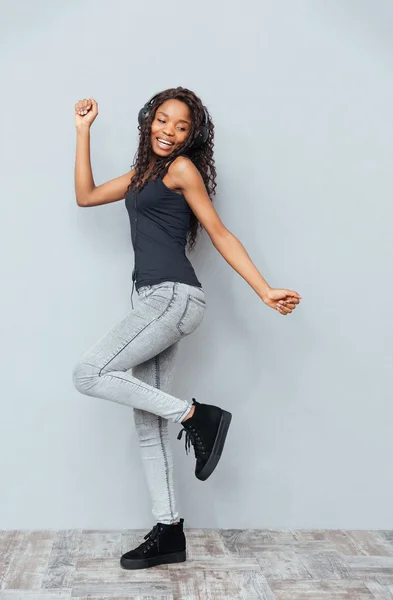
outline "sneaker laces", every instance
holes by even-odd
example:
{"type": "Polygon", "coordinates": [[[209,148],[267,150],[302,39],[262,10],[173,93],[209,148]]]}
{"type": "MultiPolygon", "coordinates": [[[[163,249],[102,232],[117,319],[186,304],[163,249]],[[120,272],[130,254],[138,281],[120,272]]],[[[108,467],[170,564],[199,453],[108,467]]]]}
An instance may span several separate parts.
{"type": "Polygon", "coordinates": [[[152,529],[151,531],[144,536],[144,538],[146,541],[141,544],[138,548],[139,550],[143,550],[143,552],[147,552],[148,549],[153,546],[156,541],[157,543],[157,549],[159,552],[159,536],[160,528],[158,522],[152,529]]]}
{"type": "Polygon", "coordinates": [[[194,453],[197,460],[205,454],[204,446],[203,442],[195,428],[189,424],[189,429],[183,428],[178,434],[177,438],[179,441],[182,437],[183,432],[185,432],[185,446],[186,454],[188,454],[192,444],[194,448],[194,453]]]}

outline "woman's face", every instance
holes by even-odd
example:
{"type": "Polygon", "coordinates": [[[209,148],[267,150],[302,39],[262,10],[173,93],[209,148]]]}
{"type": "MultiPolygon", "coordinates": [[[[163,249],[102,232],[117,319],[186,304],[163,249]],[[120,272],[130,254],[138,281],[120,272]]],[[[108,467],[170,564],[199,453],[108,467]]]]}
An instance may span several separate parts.
{"type": "Polygon", "coordinates": [[[161,104],[157,109],[151,127],[151,146],[154,153],[160,157],[170,156],[178,146],[182,144],[186,139],[190,131],[191,125],[191,112],[187,104],[177,99],[170,99],[161,104]]]}

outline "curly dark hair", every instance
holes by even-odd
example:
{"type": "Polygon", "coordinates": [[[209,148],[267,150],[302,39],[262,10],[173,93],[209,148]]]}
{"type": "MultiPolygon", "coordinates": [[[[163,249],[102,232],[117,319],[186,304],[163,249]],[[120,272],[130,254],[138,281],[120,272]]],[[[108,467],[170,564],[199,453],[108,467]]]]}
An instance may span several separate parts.
{"type": "MultiPolygon", "coordinates": [[[[205,118],[204,108],[201,100],[196,94],[187,88],[179,87],[170,88],[158,93],[151,105],[148,117],[143,121],[142,126],[138,125],[139,135],[139,144],[131,168],[136,170],[128,188],[135,192],[140,191],[148,181],[155,180],[162,172],[168,162],[167,157],[158,157],[151,171],[144,182],[144,176],[150,165],[152,151],[150,138],[151,132],[151,125],[158,107],[168,99],[177,99],[187,104],[191,113],[191,128],[186,140],[171,154],[169,163],[173,162],[180,154],[184,154],[193,162],[200,172],[211,200],[211,196],[215,195],[216,183],[216,172],[213,155],[214,137],[214,125],[207,110],[208,117],[209,133],[207,141],[199,147],[193,147],[193,140],[197,136],[199,129],[205,118]]],[[[204,229],[191,210],[189,229],[187,234],[188,250],[192,251],[195,246],[199,228],[204,229]]]]}

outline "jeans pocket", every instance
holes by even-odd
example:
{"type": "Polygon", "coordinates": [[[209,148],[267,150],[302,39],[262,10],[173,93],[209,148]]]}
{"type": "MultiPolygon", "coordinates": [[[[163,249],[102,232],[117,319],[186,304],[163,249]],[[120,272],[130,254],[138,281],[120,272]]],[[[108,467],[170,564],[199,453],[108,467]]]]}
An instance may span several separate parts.
{"type": "Polygon", "coordinates": [[[140,292],[141,298],[145,299],[149,297],[155,290],[150,288],[145,288],[140,292]]]}
{"type": "Polygon", "coordinates": [[[153,293],[158,292],[162,290],[164,294],[166,294],[170,293],[165,291],[167,290],[171,290],[173,289],[173,285],[153,284],[154,285],[143,286],[140,290],[140,294],[141,298],[146,299],[152,295],[153,293]]]}
{"type": "Polygon", "coordinates": [[[188,294],[185,309],[178,323],[177,322],[177,327],[182,336],[185,336],[190,334],[197,329],[197,328],[201,323],[203,319],[206,306],[205,301],[190,294],[188,294]]]}

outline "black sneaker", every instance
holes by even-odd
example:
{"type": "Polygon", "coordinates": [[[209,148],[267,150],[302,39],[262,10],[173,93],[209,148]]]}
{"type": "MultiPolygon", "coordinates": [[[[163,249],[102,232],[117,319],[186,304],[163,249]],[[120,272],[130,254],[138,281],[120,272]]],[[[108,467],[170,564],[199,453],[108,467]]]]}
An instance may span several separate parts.
{"type": "Polygon", "coordinates": [[[184,431],[186,431],[185,440],[185,446],[187,455],[192,442],[196,460],[195,474],[197,478],[203,481],[209,477],[216,467],[220,459],[225,442],[228,430],[232,417],[231,413],[213,405],[203,404],[198,402],[193,398],[193,403],[195,407],[193,416],[182,423],[183,428],[177,437],[180,440],[184,431]]]}
{"type": "Polygon", "coordinates": [[[145,541],[136,548],[122,555],[120,559],[120,564],[123,569],[141,569],[163,564],[182,562],[186,561],[186,542],[183,530],[183,524],[184,520],[182,517],[178,524],[166,524],[158,522],[147,535],[144,536],[145,541]]]}

